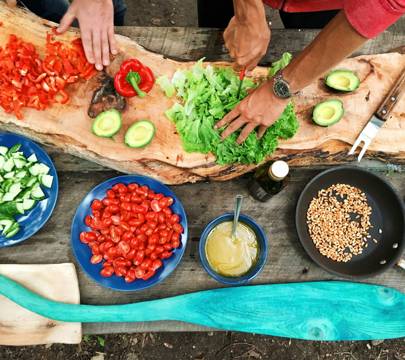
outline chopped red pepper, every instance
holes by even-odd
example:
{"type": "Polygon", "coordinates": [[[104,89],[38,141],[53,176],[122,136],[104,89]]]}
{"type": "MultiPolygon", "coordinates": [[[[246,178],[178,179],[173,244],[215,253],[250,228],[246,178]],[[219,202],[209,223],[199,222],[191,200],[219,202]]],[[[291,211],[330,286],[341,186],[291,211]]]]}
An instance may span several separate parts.
{"type": "Polygon", "coordinates": [[[136,59],[130,59],[122,62],[119,72],[115,75],[114,82],[114,86],[117,92],[121,95],[125,97],[132,97],[137,95],[140,97],[144,97],[152,88],[154,84],[155,80],[154,76],[150,68],[144,65],[136,59]]]}
{"type": "Polygon", "coordinates": [[[0,48],[0,106],[8,113],[14,113],[18,119],[23,119],[22,109],[26,107],[43,110],[57,102],[63,104],[69,102],[69,96],[65,89],[68,84],[74,83],[82,79],[89,80],[96,72],[95,66],[87,62],[80,38],[73,40],[71,44],[65,44],[59,41],[55,41],[53,33],[48,33],[46,39],[46,53],[45,58],[41,60],[33,44],[25,42],[13,34],[9,36],[8,42],[4,48],[0,48]]]}

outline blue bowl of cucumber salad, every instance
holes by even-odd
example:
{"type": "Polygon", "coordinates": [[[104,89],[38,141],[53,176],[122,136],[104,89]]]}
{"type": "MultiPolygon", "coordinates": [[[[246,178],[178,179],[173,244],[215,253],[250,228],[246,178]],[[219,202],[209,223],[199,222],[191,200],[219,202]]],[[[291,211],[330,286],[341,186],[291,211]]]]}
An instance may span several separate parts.
{"type": "Polygon", "coordinates": [[[25,137],[15,134],[4,132],[0,134],[0,247],[10,246],[26,240],[40,230],[50,217],[55,207],[58,194],[58,180],[56,170],[51,159],[43,149],[35,143],[25,137]]]}

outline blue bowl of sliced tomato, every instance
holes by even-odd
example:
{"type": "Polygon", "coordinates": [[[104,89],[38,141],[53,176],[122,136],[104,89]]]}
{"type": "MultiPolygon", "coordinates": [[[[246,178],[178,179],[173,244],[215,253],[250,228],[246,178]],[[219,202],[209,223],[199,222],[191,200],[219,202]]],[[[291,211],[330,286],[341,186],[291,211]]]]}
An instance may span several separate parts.
{"type": "Polygon", "coordinates": [[[110,179],[98,185],[87,194],[80,204],[74,217],[71,230],[71,240],[73,252],[80,266],[87,275],[102,286],[121,291],[134,291],[148,288],[159,283],[172,273],[179,263],[184,253],[187,241],[188,230],[186,213],[180,201],[171,189],[155,179],[138,175],[125,175],[110,179]]]}

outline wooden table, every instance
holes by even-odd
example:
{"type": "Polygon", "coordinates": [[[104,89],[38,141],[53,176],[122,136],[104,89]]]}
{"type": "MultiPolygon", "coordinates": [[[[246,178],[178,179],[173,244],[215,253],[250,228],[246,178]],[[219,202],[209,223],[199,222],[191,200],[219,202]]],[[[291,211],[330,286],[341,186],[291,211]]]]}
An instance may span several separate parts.
{"type": "MultiPolygon", "coordinates": [[[[104,288],[89,279],[78,267],[82,303],[91,304],[119,304],[159,298],[201,290],[219,287],[220,285],[208,276],[199,263],[198,254],[198,246],[199,236],[205,224],[214,217],[232,209],[233,197],[237,192],[246,196],[243,212],[253,217],[264,227],[269,239],[269,255],[267,263],[263,271],[253,283],[258,284],[299,281],[336,279],[310,260],[300,245],[295,230],[294,217],[295,205],[298,197],[305,184],[323,168],[317,167],[292,169],[290,183],[283,191],[265,204],[260,203],[247,196],[246,186],[247,177],[223,183],[199,183],[172,187],[183,203],[188,215],[190,230],[190,236],[183,260],[173,274],[162,283],[149,290],[136,293],[127,293],[115,292],[104,288]]],[[[56,164],[60,181],[60,191],[58,203],[53,216],[43,229],[32,238],[15,247],[0,249],[0,263],[52,263],[75,262],[70,246],[70,226],[76,208],[87,192],[97,184],[119,173],[92,163],[48,149],[56,164]]],[[[204,56],[210,59],[222,59],[226,57],[220,32],[208,29],[186,28],[148,28],[124,27],[118,31],[136,40],[148,49],[177,58],[195,60],[204,56]]],[[[84,324],[84,332],[89,334],[96,333],[161,331],[199,331],[207,328],[176,322],[155,322],[130,324],[123,323],[107,324],[84,324]]],[[[272,45],[266,59],[270,61],[285,51],[297,52],[315,37],[317,31],[274,30],[272,37],[272,45]]],[[[387,51],[405,44],[405,34],[401,33],[386,32],[377,39],[368,43],[359,53],[374,53],[387,51]]],[[[405,172],[405,166],[397,166],[394,173],[390,170],[395,167],[365,160],[361,165],[370,169],[388,174],[389,179],[403,197],[405,196],[405,172]]],[[[405,272],[397,267],[367,281],[394,287],[405,292],[405,272]]]]}

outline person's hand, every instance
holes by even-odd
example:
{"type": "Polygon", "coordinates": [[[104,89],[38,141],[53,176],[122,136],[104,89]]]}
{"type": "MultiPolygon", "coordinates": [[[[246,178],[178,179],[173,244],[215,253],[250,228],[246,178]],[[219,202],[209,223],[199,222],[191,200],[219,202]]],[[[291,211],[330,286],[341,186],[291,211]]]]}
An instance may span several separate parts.
{"type": "Polygon", "coordinates": [[[225,45],[229,51],[230,55],[235,61],[235,70],[240,70],[245,67],[249,71],[254,69],[262,58],[266,53],[270,39],[270,29],[265,18],[245,21],[239,21],[237,17],[234,16],[229,23],[229,24],[224,33],[225,45]]]}
{"type": "Polygon", "coordinates": [[[97,70],[102,70],[104,66],[110,65],[110,52],[114,55],[118,53],[114,33],[114,12],[112,0],[74,0],[66,13],[62,19],[57,30],[58,34],[66,31],[76,18],[79,23],[83,45],[87,60],[91,63],[96,65],[97,70]]]}
{"type": "Polygon", "coordinates": [[[244,126],[237,140],[239,144],[245,141],[249,134],[259,126],[258,137],[261,138],[264,134],[268,127],[272,125],[280,116],[289,102],[289,99],[281,99],[275,96],[271,88],[271,83],[267,81],[255,90],[238,104],[235,108],[216,124],[215,128],[220,128],[226,125],[228,125],[222,134],[222,139],[224,139],[236,131],[244,126]]]}
{"type": "Polygon", "coordinates": [[[6,4],[9,6],[14,7],[16,6],[17,0],[6,0],[6,4]]]}

